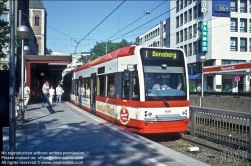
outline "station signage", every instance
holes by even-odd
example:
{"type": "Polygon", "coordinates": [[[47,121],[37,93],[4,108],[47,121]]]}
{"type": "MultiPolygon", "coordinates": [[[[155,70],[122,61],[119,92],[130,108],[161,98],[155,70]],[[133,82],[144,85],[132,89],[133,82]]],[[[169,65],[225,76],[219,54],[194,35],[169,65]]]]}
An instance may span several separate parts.
{"type": "Polygon", "coordinates": [[[202,31],[201,40],[202,43],[201,44],[202,49],[201,47],[202,52],[207,52],[208,50],[208,22],[204,21],[203,20],[201,27],[201,33],[202,31]]]}

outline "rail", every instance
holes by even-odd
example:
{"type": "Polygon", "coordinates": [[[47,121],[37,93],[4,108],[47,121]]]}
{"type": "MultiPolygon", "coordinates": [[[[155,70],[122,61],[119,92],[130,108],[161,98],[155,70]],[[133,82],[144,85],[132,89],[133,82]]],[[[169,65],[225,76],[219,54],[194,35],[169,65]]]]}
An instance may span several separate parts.
{"type": "Polygon", "coordinates": [[[251,132],[249,126],[251,126],[251,114],[249,113],[230,111],[226,110],[209,108],[192,106],[190,108],[190,122],[188,128],[188,130],[192,136],[202,137],[216,141],[221,144],[230,145],[233,147],[246,151],[248,151],[248,155],[251,154],[251,134],[248,134],[251,132]]]}

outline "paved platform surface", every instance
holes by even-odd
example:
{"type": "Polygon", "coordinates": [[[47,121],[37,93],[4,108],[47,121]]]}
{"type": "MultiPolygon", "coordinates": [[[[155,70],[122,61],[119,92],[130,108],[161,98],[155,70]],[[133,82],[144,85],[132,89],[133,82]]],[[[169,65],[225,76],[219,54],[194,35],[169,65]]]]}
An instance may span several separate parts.
{"type": "MultiPolygon", "coordinates": [[[[16,127],[16,156],[20,158],[14,162],[13,165],[72,165],[101,166],[189,166],[201,166],[208,165],[189,157],[147,139],[136,134],[126,131],[82,110],[68,102],[64,103],[55,103],[53,107],[45,107],[41,108],[41,104],[28,105],[28,110],[25,114],[26,120],[24,124],[18,124],[16,127]]],[[[10,161],[6,157],[8,152],[9,142],[9,128],[3,128],[4,151],[1,155],[5,157],[5,165],[10,165],[10,161]]]]}

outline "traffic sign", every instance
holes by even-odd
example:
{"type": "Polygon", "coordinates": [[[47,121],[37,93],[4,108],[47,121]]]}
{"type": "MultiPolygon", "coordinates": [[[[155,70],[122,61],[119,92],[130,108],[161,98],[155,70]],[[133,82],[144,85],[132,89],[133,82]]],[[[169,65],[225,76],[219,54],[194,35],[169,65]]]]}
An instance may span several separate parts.
{"type": "Polygon", "coordinates": [[[238,76],[236,76],[235,79],[236,82],[239,82],[240,81],[240,77],[238,76]]]}

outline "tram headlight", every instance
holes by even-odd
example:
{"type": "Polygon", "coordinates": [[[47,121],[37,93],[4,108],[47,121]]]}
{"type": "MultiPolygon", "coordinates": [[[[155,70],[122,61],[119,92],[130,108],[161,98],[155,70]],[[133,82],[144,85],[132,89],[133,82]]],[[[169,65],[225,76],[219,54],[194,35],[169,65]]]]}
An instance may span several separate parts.
{"type": "Polygon", "coordinates": [[[151,111],[149,114],[148,112],[148,116],[152,116],[152,115],[151,111]]]}

